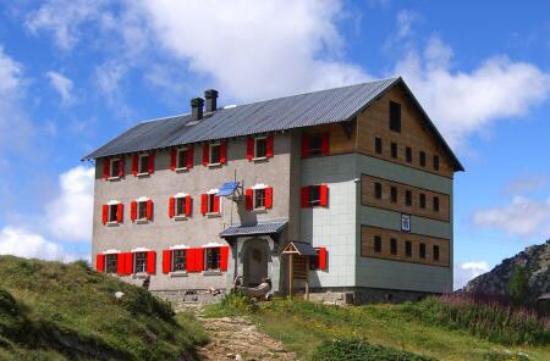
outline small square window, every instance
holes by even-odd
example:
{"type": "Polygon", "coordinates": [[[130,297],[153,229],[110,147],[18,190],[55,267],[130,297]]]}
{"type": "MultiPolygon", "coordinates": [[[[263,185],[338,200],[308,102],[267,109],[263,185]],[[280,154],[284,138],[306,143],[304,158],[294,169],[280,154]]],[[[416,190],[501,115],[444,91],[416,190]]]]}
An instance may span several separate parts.
{"type": "Polygon", "coordinates": [[[119,177],[120,173],[121,162],[120,159],[116,158],[115,159],[111,159],[110,170],[110,177],[119,177]]]}
{"type": "Polygon", "coordinates": [[[141,201],[139,202],[138,203],[138,219],[147,219],[147,201],[141,201]]]}
{"type": "Polygon", "coordinates": [[[398,239],[392,238],[390,240],[390,253],[393,255],[397,255],[398,251],[398,247],[397,240],[398,239]]]}
{"type": "Polygon", "coordinates": [[[255,138],[255,157],[258,158],[265,158],[267,155],[267,139],[263,137],[259,137],[261,138],[255,138]]]}
{"type": "Polygon", "coordinates": [[[382,154],[383,150],[382,141],[382,139],[378,137],[375,137],[375,153],[378,154],[382,154]]]}
{"type": "Polygon", "coordinates": [[[376,253],[380,253],[382,250],[382,240],[380,236],[374,236],[374,252],[376,253]]]}
{"type": "Polygon", "coordinates": [[[265,189],[256,189],[254,192],[254,208],[264,208],[265,206],[265,189]]]}
{"type": "Polygon", "coordinates": [[[408,163],[412,163],[413,161],[412,148],[410,147],[406,147],[406,162],[408,163]]]}
{"type": "Polygon", "coordinates": [[[426,244],[424,243],[420,243],[419,248],[419,256],[420,258],[425,259],[426,257],[426,244]]]}
{"type": "Polygon", "coordinates": [[[210,144],[209,151],[210,149],[210,164],[219,164],[221,161],[221,144],[217,143],[219,144],[210,144]]]}
{"type": "Polygon", "coordinates": [[[439,212],[440,208],[439,199],[439,197],[435,196],[433,199],[433,209],[435,212],[439,212]]]}
{"type": "Polygon", "coordinates": [[[398,147],[397,143],[391,143],[391,154],[392,158],[397,159],[398,157],[398,147]]]}
{"type": "Polygon", "coordinates": [[[433,248],[433,258],[435,261],[439,261],[440,257],[440,252],[439,247],[438,245],[434,245],[433,248]]]}
{"type": "Polygon", "coordinates": [[[183,169],[187,168],[187,160],[189,152],[190,151],[186,148],[182,148],[177,150],[177,169],[183,169]]]}
{"type": "Polygon", "coordinates": [[[117,268],[118,254],[108,254],[106,255],[105,256],[105,271],[106,273],[110,273],[112,274],[117,272],[117,268]]]}
{"type": "Polygon", "coordinates": [[[390,101],[389,106],[389,126],[390,130],[397,132],[401,132],[401,105],[395,102],[390,101]]]}
{"type": "Polygon", "coordinates": [[[310,206],[315,206],[320,205],[320,186],[318,185],[313,185],[315,186],[310,186],[309,198],[309,202],[310,206]]]}
{"type": "Polygon", "coordinates": [[[391,202],[393,203],[397,203],[398,196],[398,192],[397,187],[393,186],[391,188],[391,202]]]}
{"type": "Polygon", "coordinates": [[[205,251],[205,270],[219,270],[220,268],[220,250],[219,246],[214,248],[206,248],[205,251]]]}
{"type": "Polygon", "coordinates": [[[382,199],[382,184],[377,182],[375,182],[374,185],[375,198],[378,199],[382,199]]]}
{"type": "Polygon", "coordinates": [[[420,208],[425,209],[426,207],[426,195],[423,193],[422,192],[419,196],[419,204],[420,208]]]}
{"type": "Polygon", "coordinates": [[[322,136],[319,134],[315,135],[311,135],[309,138],[309,154],[312,155],[321,155],[322,153],[322,136]]]}
{"type": "Polygon", "coordinates": [[[423,167],[427,166],[426,165],[426,153],[423,151],[422,150],[419,154],[420,164],[423,167]]]}
{"type": "Polygon", "coordinates": [[[147,253],[145,252],[137,252],[133,254],[134,256],[134,272],[137,273],[144,273],[146,272],[147,258],[147,253]]]}
{"type": "Polygon", "coordinates": [[[185,271],[186,269],[186,251],[184,250],[175,250],[173,251],[172,252],[172,265],[171,270],[172,272],[185,271]]]}
{"type": "Polygon", "coordinates": [[[435,155],[433,157],[433,164],[434,170],[439,170],[440,166],[439,161],[439,156],[435,155]]]}
{"type": "Polygon", "coordinates": [[[406,190],[405,195],[405,202],[406,206],[412,206],[412,191],[408,190],[406,190]]]}
{"type": "Polygon", "coordinates": [[[118,204],[111,204],[113,205],[109,205],[109,222],[117,222],[117,218],[118,204]]]}
{"type": "Polygon", "coordinates": [[[175,215],[178,216],[184,216],[186,207],[187,197],[177,197],[176,200],[175,215]]]}
{"type": "Polygon", "coordinates": [[[405,253],[406,257],[412,257],[412,242],[410,241],[406,241],[405,244],[405,253]]]}
{"type": "Polygon", "coordinates": [[[138,173],[148,173],[149,171],[149,161],[150,157],[149,154],[141,154],[139,157],[139,166],[138,173]]]}

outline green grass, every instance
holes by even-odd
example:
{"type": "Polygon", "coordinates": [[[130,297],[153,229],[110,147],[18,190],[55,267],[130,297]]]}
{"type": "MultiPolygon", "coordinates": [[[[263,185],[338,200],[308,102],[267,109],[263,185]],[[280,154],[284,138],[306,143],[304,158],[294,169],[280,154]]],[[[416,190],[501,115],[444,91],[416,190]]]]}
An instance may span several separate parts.
{"type": "Polygon", "coordinates": [[[123,283],[115,278],[92,271],[82,262],[67,264],[22,259],[4,255],[0,260],[0,360],[94,360],[98,359],[129,360],[179,360],[183,355],[194,358],[194,346],[207,343],[207,337],[197,321],[190,314],[179,314],[176,318],[169,304],[159,300],[140,288],[123,283]],[[125,295],[118,301],[114,296],[115,291],[122,291],[125,295]]]}
{"type": "MultiPolygon", "coordinates": [[[[517,353],[523,353],[529,356],[529,360],[550,360],[550,347],[534,347],[524,346],[508,347],[479,338],[464,330],[455,330],[421,321],[416,315],[410,314],[404,305],[372,305],[356,307],[342,307],[321,305],[300,301],[275,300],[271,302],[260,303],[259,309],[255,312],[240,311],[241,314],[248,315],[262,329],[271,336],[282,341],[288,349],[295,352],[304,359],[312,359],[315,349],[324,341],[353,338],[363,340],[371,344],[389,347],[441,360],[523,360],[517,353]]],[[[225,308],[221,305],[213,305],[208,307],[204,314],[208,317],[224,316],[225,308]]],[[[237,308],[229,308],[228,312],[233,315],[240,313],[237,308]]]]}

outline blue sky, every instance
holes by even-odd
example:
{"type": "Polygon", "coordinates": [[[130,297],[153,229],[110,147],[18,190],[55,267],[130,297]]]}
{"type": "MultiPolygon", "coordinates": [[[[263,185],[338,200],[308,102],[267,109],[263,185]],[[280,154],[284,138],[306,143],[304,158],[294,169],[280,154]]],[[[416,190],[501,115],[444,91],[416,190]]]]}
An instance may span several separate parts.
{"type": "Polygon", "coordinates": [[[455,189],[455,257],[458,285],[531,244],[540,243],[550,237],[550,163],[547,147],[550,130],[550,3],[543,1],[520,2],[474,1],[455,2],[374,0],[356,1],[173,1],[49,0],[40,2],[0,0],[0,252],[50,259],[71,259],[89,256],[92,188],[90,165],[79,160],[85,154],[140,120],[187,112],[190,98],[213,86],[220,91],[222,104],[232,104],[352,83],[399,74],[404,77],[465,165],[467,172],[457,174],[455,189]]]}

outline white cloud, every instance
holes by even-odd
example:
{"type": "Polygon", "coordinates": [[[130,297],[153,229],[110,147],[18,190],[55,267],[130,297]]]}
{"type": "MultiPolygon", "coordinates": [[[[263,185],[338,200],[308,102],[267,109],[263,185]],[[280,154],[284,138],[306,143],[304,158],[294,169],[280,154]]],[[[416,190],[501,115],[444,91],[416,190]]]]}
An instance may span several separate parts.
{"type": "Polygon", "coordinates": [[[418,14],[412,11],[408,10],[401,10],[397,15],[397,28],[398,26],[397,36],[400,38],[410,36],[412,31],[412,26],[414,22],[418,20],[418,14]]]}
{"type": "Polygon", "coordinates": [[[77,166],[60,175],[59,179],[60,185],[60,192],[51,203],[47,204],[45,212],[50,231],[56,239],[71,241],[81,241],[88,242],[91,240],[93,209],[93,190],[94,168],[89,168],[82,166],[77,166]]]}
{"type": "Polygon", "coordinates": [[[534,175],[532,176],[524,177],[516,179],[507,184],[504,190],[506,194],[507,193],[516,195],[537,190],[545,187],[549,180],[547,176],[543,175],[534,175]]]}
{"type": "Polygon", "coordinates": [[[75,257],[65,252],[61,246],[47,240],[41,235],[34,233],[23,228],[9,226],[0,229],[0,254],[6,255],[6,254],[29,258],[38,258],[48,260],[71,261],[75,259],[75,257]]]}
{"type": "Polygon", "coordinates": [[[434,36],[421,54],[415,50],[409,50],[403,60],[397,63],[395,69],[396,73],[402,74],[432,118],[452,144],[460,144],[466,136],[483,130],[497,120],[524,115],[532,107],[546,100],[550,95],[550,74],[544,72],[533,64],[513,61],[505,56],[494,56],[483,61],[471,71],[458,71],[453,69],[453,49],[434,36]]]}
{"type": "Polygon", "coordinates": [[[454,290],[459,289],[465,286],[467,282],[476,277],[480,275],[489,271],[490,267],[488,263],[484,261],[469,261],[465,262],[462,262],[455,265],[454,274],[454,290]]]}
{"type": "Polygon", "coordinates": [[[3,97],[12,95],[18,91],[22,84],[22,66],[7,55],[5,53],[2,46],[0,46],[0,95],[3,97]]]}
{"type": "Polygon", "coordinates": [[[57,91],[61,98],[63,104],[69,104],[74,100],[73,95],[73,81],[59,72],[50,71],[46,73],[46,75],[50,82],[50,85],[57,91]]]}
{"type": "Polygon", "coordinates": [[[359,66],[340,60],[344,42],[339,33],[336,24],[343,5],[338,1],[236,1],[228,2],[206,1],[192,1],[144,0],[139,2],[140,8],[159,43],[174,56],[187,61],[190,70],[211,77],[218,87],[240,99],[262,98],[287,93],[360,82],[369,78],[359,66]]]}
{"type": "Polygon", "coordinates": [[[71,49],[80,39],[81,34],[80,27],[88,22],[96,20],[101,16],[101,9],[108,1],[96,0],[50,0],[45,2],[36,10],[27,15],[25,24],[30,31],[34,33],[44,30],[52,33],[56,45],[60,48],[66,50],[71,49]]]}
{"type": "Polygon", "coordinates": [[[476,211],[473,216],[474,225],[492,228],[508,232],[515,235],[524,236],[539,234],[547,237],[550,232],[550,199],[546,201],[537,201],[521,196],[515,196],[509,205],[476,211]]]}

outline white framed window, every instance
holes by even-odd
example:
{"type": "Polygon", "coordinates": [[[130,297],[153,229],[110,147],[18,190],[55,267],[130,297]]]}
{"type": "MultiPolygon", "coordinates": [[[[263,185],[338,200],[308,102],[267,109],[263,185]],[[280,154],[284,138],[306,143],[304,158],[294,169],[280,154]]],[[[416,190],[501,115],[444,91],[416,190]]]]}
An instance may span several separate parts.
{"type": "Polygon", "coordinates": [[[208,208],[207,212],[210,213],[218,213],[219,211],[219,201],[220,201],[219,197],[215,194],[208,194],[208,208]]]}
{"type": "Polygon", "coordinates": [[[145,273],[147,270],[147,252],[135,252],[134,254],[133,252],[134,264],[134,272],[137,273],[145,273]]]}
{"type": "Polygon", "coordinates": [[[266,205],[266,189],[264,188],[256,188],[258,189],[254,189],[254,209],[265,209],[266,205]]]}
{"type": "Polygon", "coordinates": [[[187,147],[177,148],[176,159],[176,170],[185,170],[189,167],[187,163],[189,155],[190,149],[187,147]]]}
{"type": "Polygon", "coordinates": [[[119,178],[120,176],[122,163],[121,165],[121,159],[119,158],[111,158],[110,161],[110,170],[109,177],[112,179],[119,178]]]}
{"type": "Polygon", "coordinates": [[[176,197],[175,198],[175,216],[178,217],[182,217],[186,216],[186,212],[188,199],[187,196],[178,196],[176,197]]]}
{"type": "Polygon", "coordinates": [[[204,258],[205,256],[204,263],[205,267],[204,268],[205,271],[219,271],[221,267],[220,268],[221,254],[221,248],[219,247],[210,247],[204,249],[204,258]]]}
{"type": "Polygon", "coordinates": [[[140,220],[146,220],[148,219],[147,212],[147,205],[148,201],[146,200],[139,200],[141,201],[137,201],[137,219],[140,220]]]}
{"type": "Polygon", "coordinates": [[[170,251],[172,252],[171,263],[171,272],[181,272],[186,271],[187,253],[188,252],[184,249],[177,249],[170,251]]]}
{"type": "Polygon", "coordinates": [[[261,137],[255,137],[254,140],[254,159],[263,159],[267,158],[267,137],[263,136],[259,136],[261,137]]]}
{"type": "Polygon", "coordinates": [[[110,254],[105,254],[105,273],[110,273],[112,274],[117,273],[118,259],[118,254],[114,253],[108,253],[110,254]]]}
{"type": "Polygon", "coordinates": [[[118,222],[118,218],[117,217],[119,204],[111,204],[107,207],[109,207],[109,211],[108,222],[111,223],[116,223],[118,222]]]}
{"type": "Polygon", "coordinates": [[[214,143],[210,143],[209,148],[209,165],[217,165],[221,164],[221,153],[222,149],[221,144],[220,142],[216,142],[214,143]]]}
{"type": "Polygon", "coordinates": [[[150,153],[144,153],[139,155],[138,162],[138,175],[142,175],[149,174],[150,153]]]}

